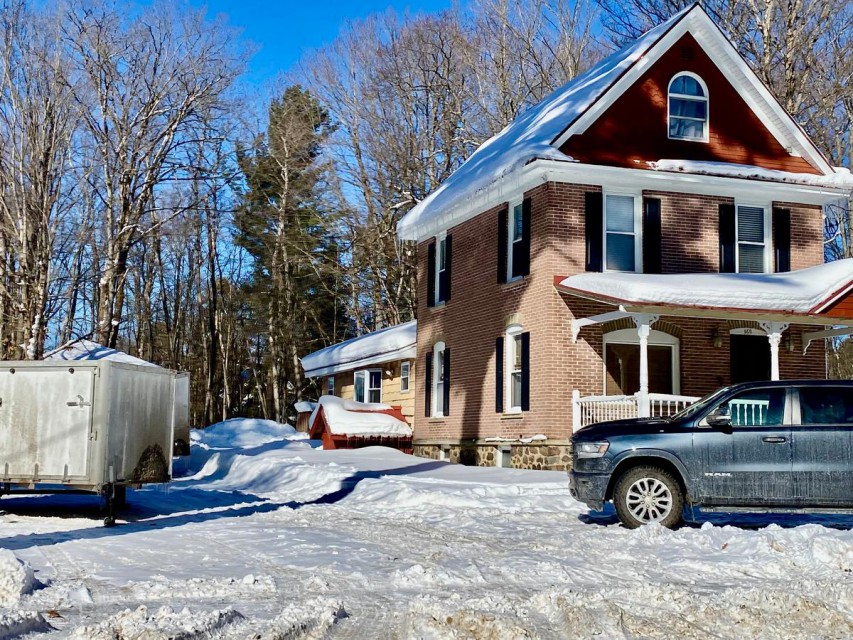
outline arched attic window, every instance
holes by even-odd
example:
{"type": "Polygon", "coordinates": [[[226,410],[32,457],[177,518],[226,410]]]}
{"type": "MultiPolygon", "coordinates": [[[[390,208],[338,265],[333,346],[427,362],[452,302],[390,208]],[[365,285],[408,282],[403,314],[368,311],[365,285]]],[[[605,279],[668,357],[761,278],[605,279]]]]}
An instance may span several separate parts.
{"type": "Polygon", "coordinates": [[[670,82],[668,92],[668,114],[669,138],[673,139],[708,142],[708,90],[703,80],[697,75],[687,72],[675,75],[670,82]]]}

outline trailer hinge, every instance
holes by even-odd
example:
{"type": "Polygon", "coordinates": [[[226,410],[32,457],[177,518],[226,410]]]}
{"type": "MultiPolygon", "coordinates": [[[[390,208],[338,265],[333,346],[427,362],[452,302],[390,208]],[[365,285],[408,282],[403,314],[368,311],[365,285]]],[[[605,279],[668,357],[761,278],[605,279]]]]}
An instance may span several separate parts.
{"type": "Polygon", "coordinates": [[[90,440],[94,441],[98,440],[97,439],[98,432],[95,430],[93,430],[90,436],[90,440]]]}

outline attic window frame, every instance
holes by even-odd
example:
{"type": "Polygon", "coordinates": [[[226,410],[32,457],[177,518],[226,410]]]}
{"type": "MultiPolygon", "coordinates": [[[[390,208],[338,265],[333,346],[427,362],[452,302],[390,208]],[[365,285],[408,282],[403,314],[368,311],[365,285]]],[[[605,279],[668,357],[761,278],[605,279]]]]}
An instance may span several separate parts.
{"type": "Polygon", "coordinates": [[[701,77],[694,73],[687,71],[681,71],[673,76],[668,84],[667,95],[667,138],[672,140],[709,143],[710,101],[710,97],[707,85],[701,77]],[[705,106],[705,118],[702,120],[688,116],[673,116],[671,112],[671,102],[673,98],[680,100],[695,102],[704,102],[705,106]],[[703,122],[703,137],[676,136],[672,135],[671,130],[671,125],[673,117],[683,120],[688,120],[696,122],[703,122]],[[695,80],[699,85],[704,93],[703,96],[675,93],[672,92],[673,83],[678,79],[685,76],[695,80]]]}

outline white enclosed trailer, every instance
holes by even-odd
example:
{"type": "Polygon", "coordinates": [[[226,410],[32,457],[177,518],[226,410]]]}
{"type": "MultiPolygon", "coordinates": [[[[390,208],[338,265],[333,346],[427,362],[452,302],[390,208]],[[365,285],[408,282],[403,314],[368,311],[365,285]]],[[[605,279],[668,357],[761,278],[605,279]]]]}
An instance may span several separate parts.
{"type": "Polygon", "coordinates": [[[114,498],[123,498],[125,487],[170,481],[174,431],[187,427],[189,386],[186,375],[162,368],[107,360],[83,360],[79,361],[0,361],[0,479],[4,492],[39,492],[82,491],[102,494],[109,499],[110,511],[106,523],[112,524],[114,498]]]}

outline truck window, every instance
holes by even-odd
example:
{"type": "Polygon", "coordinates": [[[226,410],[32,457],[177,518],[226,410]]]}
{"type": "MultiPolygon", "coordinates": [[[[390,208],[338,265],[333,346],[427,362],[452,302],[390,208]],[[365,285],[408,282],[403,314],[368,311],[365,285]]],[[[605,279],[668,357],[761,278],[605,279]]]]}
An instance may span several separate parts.
{"type": "Polygon", "coordinates": [[[842,424],[853,425],[853,390],[835,387],[804,387],[799,390],[801,417],[801,423],[805,425],[810,424],[842,424]]]}
{"type": "Polygon", "coordinates": [[[782,388],[773,388],[771,389],[757,389],[746,391],[728,400],[726,404],[731,415],[731,426],[762,426],[779,425],[783,423],[786,390],[782,388]]]}

